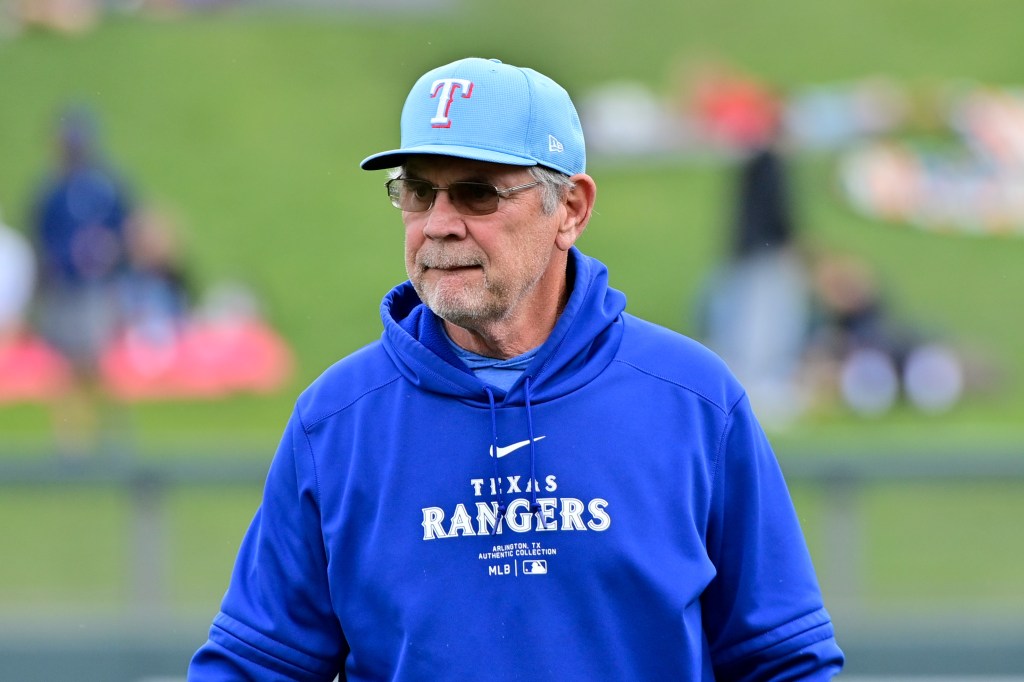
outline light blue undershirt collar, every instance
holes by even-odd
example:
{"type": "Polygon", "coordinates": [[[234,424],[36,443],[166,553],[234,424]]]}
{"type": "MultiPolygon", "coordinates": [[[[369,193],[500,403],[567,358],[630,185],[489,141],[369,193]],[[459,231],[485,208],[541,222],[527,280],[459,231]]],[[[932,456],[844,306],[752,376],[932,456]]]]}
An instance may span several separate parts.
{"type": "Polygon", "coordinates": [[[507,392],[527,367],[537,353],[539,346],[532,349],[518,356],[504,360],[480,355],[467,350],[454,343],[446,334],[446,338],[453,351],[473,372],[475,376],[486,383],[497,387],[507,392]]]}

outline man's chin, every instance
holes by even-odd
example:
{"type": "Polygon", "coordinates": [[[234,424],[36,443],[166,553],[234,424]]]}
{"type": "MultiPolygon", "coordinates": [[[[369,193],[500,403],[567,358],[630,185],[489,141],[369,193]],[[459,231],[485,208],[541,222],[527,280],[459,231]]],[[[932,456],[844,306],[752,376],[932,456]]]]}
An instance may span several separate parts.
{"type": "Polygon", "coordinates": [[[469,328],[500,316],[500,311],[496,307],[497,300],[489,290],[479,282],[467,282],[463,278],[445,277],[440,281],[425,279],[414,281],[414,286],[421,300],[434,314],[450,323],[469,328]]]}
{"type": "Polygon", "coordinates": [[[424,302],[437,316],[448,322],[461,326],[471,326],[474,321],[479,320],[481,316],[480,311],[468,306],[462,301],[454,301],[447,299],[436,297],[424,302]]]}
{"type": "Polygon", "coordinates": [[[428,294],[425,298],[421,297],[424,303],[437,316],[449,323],[468,328],[474,328],[482,321],[489,317],[488,312],[485,307],[480,305],[479,300],[471,301],[464,291],[457,295],[446,295],[436,291],[428,294]]]}

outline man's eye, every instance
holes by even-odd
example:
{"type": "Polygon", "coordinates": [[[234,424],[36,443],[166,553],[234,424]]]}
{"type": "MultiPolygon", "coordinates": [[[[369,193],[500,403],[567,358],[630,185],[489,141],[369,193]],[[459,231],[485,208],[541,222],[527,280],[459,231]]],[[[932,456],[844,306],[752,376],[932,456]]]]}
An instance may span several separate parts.
{"type": "Polygon", "coordinates": [[[494,189],[488,185],[475,183],[468,183],[463,186],[463,194],[467,199],[476,201],[485,200],[491,197],[495,194],[494,189]]]}

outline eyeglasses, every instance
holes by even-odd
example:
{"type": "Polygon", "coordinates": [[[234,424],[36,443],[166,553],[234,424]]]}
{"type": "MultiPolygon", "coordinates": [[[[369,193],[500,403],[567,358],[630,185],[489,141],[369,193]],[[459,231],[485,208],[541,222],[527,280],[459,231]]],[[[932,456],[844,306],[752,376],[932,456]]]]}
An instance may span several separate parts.
{"type": "Polygon", "coordinates": [[[425,212],[433,206],[438,191],[447,191],[449,199],[458,212],[465,215],[485,215],[493,213],[497,210],[500,198],[507,198],[512,194],[542,184],[538,181],[505,188],[498,188],[490,184],[477,182],[454,182],[446,187],[435,187],[430,181],[405,178],[398,178],[387,181],[386,186],[391,203],[397,208],[410,212],[425,212]]]}

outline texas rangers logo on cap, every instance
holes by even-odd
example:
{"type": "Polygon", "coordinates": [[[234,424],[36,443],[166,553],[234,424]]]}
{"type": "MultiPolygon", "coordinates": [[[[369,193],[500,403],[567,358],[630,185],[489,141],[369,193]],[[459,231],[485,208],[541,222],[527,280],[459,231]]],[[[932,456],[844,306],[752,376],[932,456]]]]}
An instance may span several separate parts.
{"type": "Polygon", "coordinates": [[[470,57],[432,69],[418,78],[406,98],[401,117],[401,147],[368,156],[359,165],[368,171],[401,166],[412,155],[440,155],[499,164],[525,166],[542,165],[567,175],[585,172],[586,161],[585,144],[579,118],[567,91],[550,78],[532,69],[504,64],[499,60],[470,57]]]}
{"type": "Polygon", "coordinates": [[[438,98],[436,114],[430,121],[433,128],[450,128],[452,123],[449,115],[456,91],[460,92],[462,98],[468,99],[472,96],[473,82],[465,79],[453,78],[443,78],[433,82],[430,92],[430,98],[438,98]]]}

